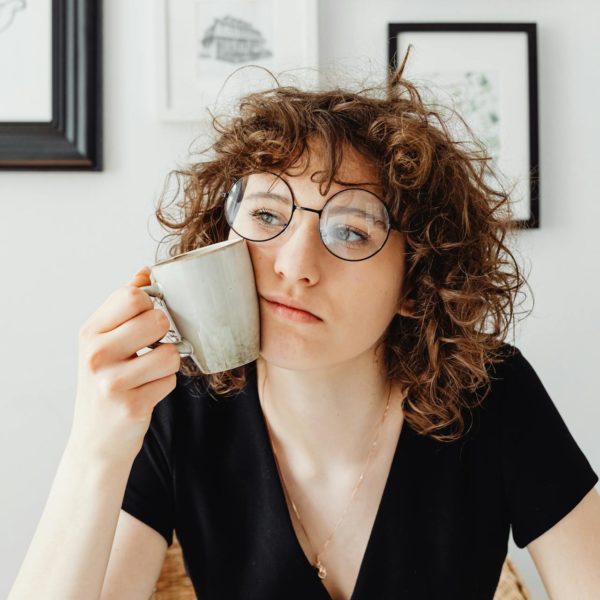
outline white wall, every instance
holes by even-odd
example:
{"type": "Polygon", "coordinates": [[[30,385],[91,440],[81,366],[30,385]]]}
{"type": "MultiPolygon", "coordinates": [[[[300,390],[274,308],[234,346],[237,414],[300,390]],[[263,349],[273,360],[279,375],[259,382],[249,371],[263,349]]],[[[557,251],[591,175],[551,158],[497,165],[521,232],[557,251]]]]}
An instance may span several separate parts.
{"type": "MultiPolygon", "coordinates": [[[[139,267],[153,262],[156,242],[160,232],[152,219],[154,204],[167,172],[185,159],[188,148],[201,126],[158,123],[154,113],[154,22],[149,0],[106,0],[104,33],[105,171],[98,173],[0,172],[0,247],[3,281],[0,297],[0,323],[3,342],[0,348],[0,440],[2,492],[0,496],[0,596],[6,596],[35,530],[69,431],[76,387],[77,335],[79,326],[117,286],[123,285],[139,267]]],[[[384,67],[388,21],[537,21],[539,30],[539,86],[542,229],[522,233],[519,244],[536,298],[535,313],[518,327],[515,341],[534,366],[575,437],[597,471],[600,467],[600,442],[597,434],[600,412],[594,381],[600,355],[593,332],[598,333],[598,253],[595,242],[600,213],[595,179],[597,174],[600,89],[596,72],[600,46],[596,28],[600,20],[600,4],[591,0],[523,0],[491,3],[474,0],[385,1],[321,0],[319,15],[319,44],[322,65],[341,59],[344,65],[365,65],[369,59],[384,67]]],[[[515,547],[511,538],[509,551],[537,600],[546,597],[528,553],[515,547]]]]}

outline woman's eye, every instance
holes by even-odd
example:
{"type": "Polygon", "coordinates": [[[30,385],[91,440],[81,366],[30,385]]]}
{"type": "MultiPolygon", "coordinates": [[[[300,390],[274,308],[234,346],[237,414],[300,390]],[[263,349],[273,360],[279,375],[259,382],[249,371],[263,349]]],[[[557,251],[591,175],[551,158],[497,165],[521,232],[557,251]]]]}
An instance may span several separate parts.
{"type": "Polygon", "coordinates": [[[358,231],[350,228],[346,226],[336,227],[335,230],[336,239],[340,241],[349,242],[362,242],[368,240],[368,235],[358,231]]]}
{"type": "Polygon", "coordinates": [[[261,224],[270,225],[280,224],[273,221],[277,220],[277,215],[267,210],[263,209],[258,209],[251,212],[252,218],[257,218],[261,224]]]}

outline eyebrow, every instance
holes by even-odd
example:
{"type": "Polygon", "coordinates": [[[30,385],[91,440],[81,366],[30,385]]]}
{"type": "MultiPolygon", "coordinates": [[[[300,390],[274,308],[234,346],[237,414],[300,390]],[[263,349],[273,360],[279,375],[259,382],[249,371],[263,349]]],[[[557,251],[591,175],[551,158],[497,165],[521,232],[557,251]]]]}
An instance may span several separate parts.
{"type": "Polygon", "coordinates": [[[345,207],[341,206],[339,207],[335,207],[329,211],[333,214],[354,214],[359,216],[368,217],[372,217],[372,214],[358,208],[352,207],[345,207]]]}
{"type": "Polygon", "coordinates": [[[266,197],[267,198],[276,200],[287,203],[289,202],[289,198],[270,192],[255,192],[248,195],[244,195],[244,198],[248,199],[252,199],[256,198],[261,199],[266,197]]]}

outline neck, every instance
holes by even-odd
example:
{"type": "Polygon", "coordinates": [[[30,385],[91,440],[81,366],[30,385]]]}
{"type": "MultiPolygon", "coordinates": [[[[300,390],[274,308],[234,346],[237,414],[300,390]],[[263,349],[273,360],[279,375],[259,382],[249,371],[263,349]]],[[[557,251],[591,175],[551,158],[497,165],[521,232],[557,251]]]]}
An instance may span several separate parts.
{"type": "Polygon", "coordinates": [[[287,464],[294,464],[299,477],[310,479],[324,477],[334,469],[355,469],[364,464],[365,457],[379,428],[389,396],[389,406],[386,421],[393,420],[400,410],[397,396],[377,360],[363,356],[344,363],[308,371],[296,371],[279,367],[259,358],[257,362],[257,383],[262,410],[269,425],[278,454],[283,455],[287,464]]]}

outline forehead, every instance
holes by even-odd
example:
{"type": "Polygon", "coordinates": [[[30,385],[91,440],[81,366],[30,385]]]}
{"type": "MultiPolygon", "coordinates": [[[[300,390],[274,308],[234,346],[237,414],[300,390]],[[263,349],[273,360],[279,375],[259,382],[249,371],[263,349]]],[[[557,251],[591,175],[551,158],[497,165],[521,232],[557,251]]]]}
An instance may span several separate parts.
{"type": "MultiPolygon", "coordinates": [[[[359,186],[370,189],[376,193],[381,194],[380,172],[374,162],[349,144],[340,149],[341,160],[331,185],[333,191],[349,186],[359,186]]],[[[318,142],[311,142],[307,151],[299,159],[296,164],[285,171],[288,176],[292,177],[309,179],[316,183],[325,182],[328,176],[327,160],[322,145],[318,142]]]]}

